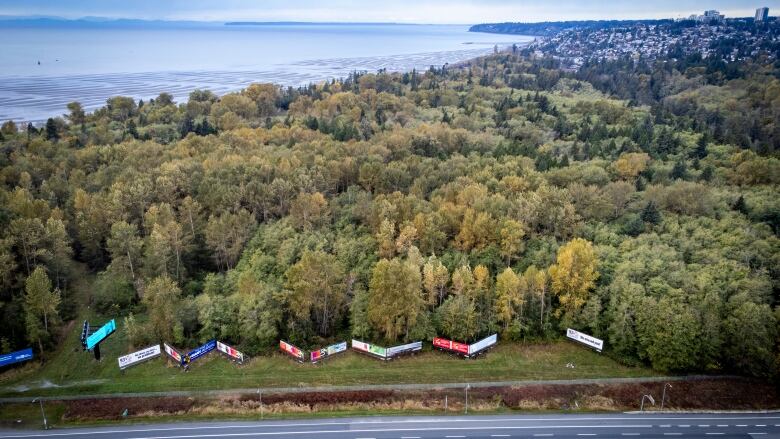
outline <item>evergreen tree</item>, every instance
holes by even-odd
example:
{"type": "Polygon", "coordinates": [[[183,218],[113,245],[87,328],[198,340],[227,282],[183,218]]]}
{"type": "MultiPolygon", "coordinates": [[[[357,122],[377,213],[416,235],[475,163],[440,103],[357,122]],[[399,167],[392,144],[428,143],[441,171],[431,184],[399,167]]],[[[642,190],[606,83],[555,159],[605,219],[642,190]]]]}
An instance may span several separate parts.
{"type": "Polygon", "coordinates": [[[748,211],[745,200],[743,194],[742,196],[741,194],[732,207],[732,209],[743,214],[748,214],[748,211]]]}
{"type": "Polygon", "coordinates": [[[653,201],[650,201],[645,207],[642,212],[641,218],[643,222],[651,224],[656,225],[661,223],[662,217],[660,212],[653,201]]]}
{"type": "Polygon", "coordinates": [[[674,165],[670,174],[670,177],[675,180],[681,179],[685,179],[687,172],[687,167],[684,161],[678,160],[674,165]]]}
{"type": "Polygon", "coordinates": [[[55,141],[59,139],[59,133],[57,127],[56,121],[52,118],[48,118],[45,127],[45,134],[47,140],[55,140],[55,141]]]}

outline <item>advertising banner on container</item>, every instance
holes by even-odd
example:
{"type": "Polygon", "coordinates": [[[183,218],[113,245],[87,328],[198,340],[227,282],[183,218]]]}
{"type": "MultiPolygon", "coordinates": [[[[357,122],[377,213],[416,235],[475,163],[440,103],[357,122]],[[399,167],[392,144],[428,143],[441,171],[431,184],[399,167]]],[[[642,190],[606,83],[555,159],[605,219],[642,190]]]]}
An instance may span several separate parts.
{"type": "Polygon", "coordinates": [[[221,342],[217,341],[216,344],[216,349],[220,352],[237,361],[242,363],[244,359],[244,355],[239,351],[221,342]]]}
{"type": "Polygon", "coordinates": [[[116,330],[116,324],[114,318],[100,328],[86,339],[86,349],[89,350],[93,349],[95,345],[96,345],[109,336],[116,330]]]}
{"type": "Polygon", "coordinates": [[[13,352],[6,354],[0,355],[0,367],[20,362],[31,360],[33,357],[33,353],[32,348],[28,348],[23,350],[13,352]]]}
{"type": "Polygon", "coordinates": [[[369,353],[376,355],[380,357],[384,358],[387,356],[387,352],[386,348],[374,345],[369,345],[369,353]]]}
{"type": "Polygon", "coordinates": [[[352,348],[354,349],[381,357],[382,359],[386,358],[387,353],[385,348],[373,345],[352,339],[352,348]]]}
{"type": "Polygon", "coordinates": [[[156,345],[146,348],[118,358],[119,369],[124,369],[142,362],[156,357],[161,355],[161,350],[160,345],[156,345]]]}
{"type": "Polygon", "coordinates": [[[399,355],[405,353],[416,352],[422,350],[422,341],[417,341],[419,342],[415,342],[403,345],[392,347],[386,349],[386,356],[391,357],[399,355]]]}
{"type": "Polygon", "coordinates": [[[601,352],[603,348],[603,340],[596,338],[584,333],[575,330],[567,327],[567,338],[571,339],[575,341],[586,345],[593,348],[599,352],[601,352]]]}
{"type": "Polygon", "coordinates": [[[328,346],[319,350],[312,351],[310,355],[311,362],[315,363],[325,358],[347,350],[347,342],[342,342],[332,345],[328,346]]]}
{"type": "Polygon", "coordinates": [[[185,358],[185,363],[190,363],[216,349],[216,340],[210,340],[203,345],[189,352],[185,358]]]}
{"type": "Polygon", "coordinates": [[[295,346],[285,342],[286,341],[280,341],[280,349],[284,352],[294,357],[299,361],[304,361],[304,354],[302,350],[295,346]]]}
{"type": "Polygon", "coordinates": [[[358,351],[369,352],[369,345],[370,344],[359,341],[353,339],[352,342],[352,348],[358,350],[358,351]]]}
{"type": "Polygon", "coordinates": [[[469,355],[469,346],[466,344],[453,341],[441,338],[434,338],[433,343],[434,347],[451,351],[461,354],[465,355],[469,355]]]}
{"type": "Polygon", "coordinates": [[[176,363],[180,365],[183,363],[183,359],[180,353],[170,346],[165,343],[164,344],[164,349],[167,355],[169,355],[176,363]]]}
{"type": "Polygon", "coordinates": [[[497,333],[487,337],[473,344],[468,346],[468,354],[473,355],[493,346],[497,343],[497,333]]]}

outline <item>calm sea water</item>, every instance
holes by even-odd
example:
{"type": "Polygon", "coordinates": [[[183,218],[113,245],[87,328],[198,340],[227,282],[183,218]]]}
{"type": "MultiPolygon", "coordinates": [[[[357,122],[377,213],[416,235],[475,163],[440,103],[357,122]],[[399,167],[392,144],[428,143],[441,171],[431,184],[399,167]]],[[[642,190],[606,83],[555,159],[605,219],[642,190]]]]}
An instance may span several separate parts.
{"type": "Polygon", "coordinates": [[[241,88],[252,82],[270,82],[294,86],[346,75],[355,70],[372,72],[383,68],[393,71],[404,71],[460,62],[492,51],[493,47],[527,43],[533,37],[469,33],[466,26],[420,25],[293,25],[229,26],[214,24],[179,26],[62,26],[4,27],[0,25],[0,120],[38,121],[64,113],[66,103],[77,100],[90,110],[103,105],[108,97],[118,95],[147,99],[166,90],[182,101],[194,88],[205,88],[221,94],[241,88]]]}

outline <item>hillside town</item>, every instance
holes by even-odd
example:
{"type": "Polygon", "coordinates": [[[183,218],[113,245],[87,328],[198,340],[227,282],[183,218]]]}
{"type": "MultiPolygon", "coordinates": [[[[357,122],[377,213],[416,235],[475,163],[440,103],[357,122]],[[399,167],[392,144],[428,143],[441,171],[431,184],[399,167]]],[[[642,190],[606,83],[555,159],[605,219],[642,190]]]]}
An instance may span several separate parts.
{"type": "Polygon", "coordinates": [[[660,58],[679,58],[693,54],[700,54],[704,59],[715,56],[728,63],[754,57],[763,54],[771,59],[776,58],[780,47],[780,24],[768,16],[768,8],[758,8],[755,19],[729,19],[715,10],[709,10],[700,15],[693,15],[683,19],[658,21],[647,23],[628,23],[624,26],[606,26],[602,28],[570,28],[551,36],[538,39],[528,47],[540,56],[545,55],[565,60],[571,69],[576,69],[589,59],[615,60],[628,57],[650,61],[660,58]]]}

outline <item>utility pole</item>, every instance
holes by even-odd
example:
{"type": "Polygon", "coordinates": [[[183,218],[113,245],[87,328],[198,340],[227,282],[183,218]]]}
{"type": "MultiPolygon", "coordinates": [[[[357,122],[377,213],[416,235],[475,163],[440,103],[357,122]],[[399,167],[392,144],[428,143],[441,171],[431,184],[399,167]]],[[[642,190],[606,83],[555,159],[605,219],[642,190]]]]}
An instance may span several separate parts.
{"type": "Polygon", "coordinates": [[[262,393],[260,389],[258,389],[257,392],[259,396],[260,411],[261,417],[261,421],[263,418],[263,410],[262,397],[262,393]]]}
{"type": "Polygon", "coordinates": [[[662,399],[660,409],[663,410],[664,408],[665,397],[667,388],[672,388],[672,385],[669,383],[665,383],[663,390],[662,397],[662,399]]]}
{"type": "Polygon", "coordinates": [[[468,383],[465,388],[465,414],[468,414],[468,391],[470,386],[468,383]]]}
{"type": "Polygon", "coordinates": [[[40,406],[42,416],[43,420],[44,430],[48,429],[47,421],[44,410],[42,398],[38,397],[31,402],[33,403],[38,402],[40,406]]]}

